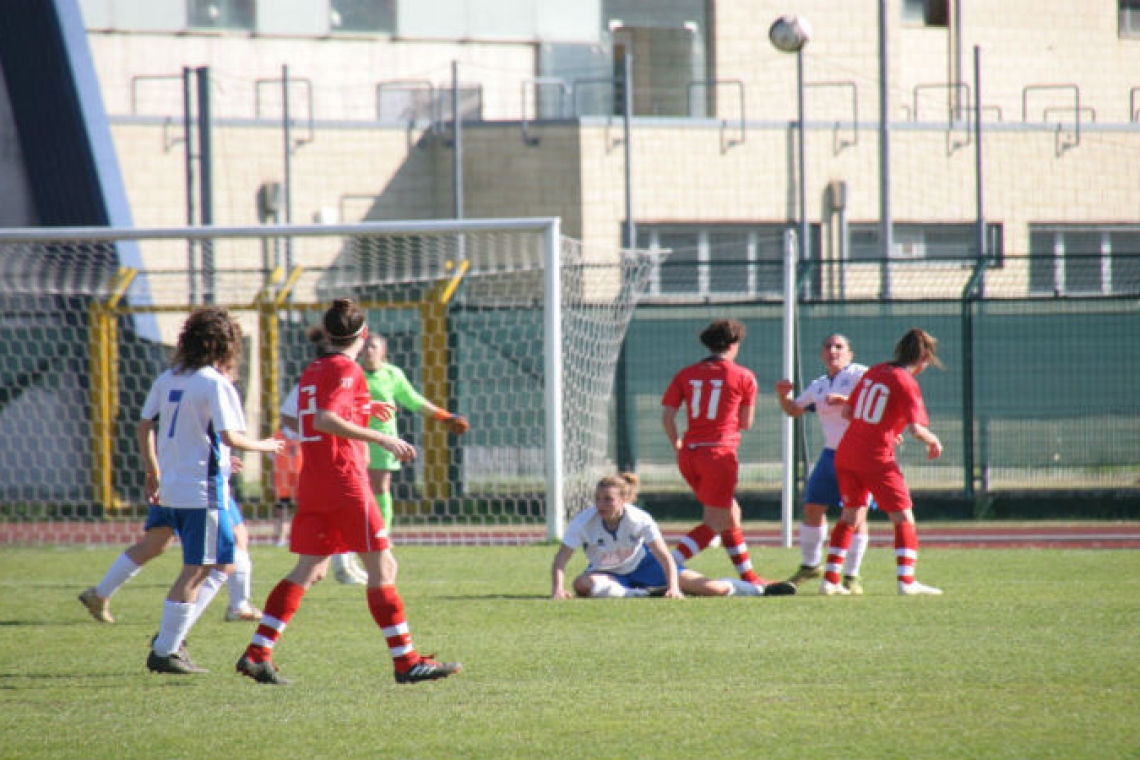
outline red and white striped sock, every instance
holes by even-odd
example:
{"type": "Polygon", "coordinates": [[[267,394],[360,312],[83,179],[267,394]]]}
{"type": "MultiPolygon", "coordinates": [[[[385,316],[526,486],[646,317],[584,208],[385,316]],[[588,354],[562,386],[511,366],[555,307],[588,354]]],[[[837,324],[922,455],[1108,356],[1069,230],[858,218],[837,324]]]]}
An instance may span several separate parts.
{"type": "Polygon", "coordinates": [[[709,527],[702,523],[694,528],[684,537],[679,542],[672,552],[673,560],[679,564],[683,564],[708,547],[715,537],[715,532],[709,527]]]}
{"type": "Polygon", "coordinates": [[[745,539],[743,530],[739,528],[732,528],[721,533],[722,544],[729,556],[740,578],[745,581],[756,584],[762,583],[763,579],[754,571],[745,539]]]}
{"type": "Polygon", "coordinates": [[[827,582],[834,584],[840,583],[846,557],[854,532],[854,527],[840,519],[831,532],[830,543],[828,550],[824,577],[827,582]]]}
{"type": "Polygon", "coordinates": [[[261,662],[271,659],[272,651],[293,616],[299,608],[306,591],[303,587],[284,578],[276,585],[267,598],[261,619],[245,654],[254,662],[261,662]]]}
{"type": "Polygon", "coordinates": [[[894,528],[897,577],[899,582],[909,584],[915,581],[915,569],[917,562],[918,551],[919,545],[915,525],[911,523],[897,523],[894,528]]]}
{"type": "Polygon", "coordinates": [[[421,660],[415,649],[405,615],[402,599],[394,584],[368,588],[367,595],[368,605],[373,618],[384,634],[395,667],[398,672],[405,672],[421,660]]]}

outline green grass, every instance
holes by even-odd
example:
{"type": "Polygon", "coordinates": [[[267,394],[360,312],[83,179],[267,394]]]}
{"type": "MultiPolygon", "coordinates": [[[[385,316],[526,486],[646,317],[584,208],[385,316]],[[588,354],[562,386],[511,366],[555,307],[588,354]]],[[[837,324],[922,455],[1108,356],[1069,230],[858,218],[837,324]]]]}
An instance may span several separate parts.
{"type": "MultiPolygon", "coordinates": [[[[325,582],[311,592],[276,651],[291,687],[260,687],[231,670],[253,630],[250,624],[222,623],[225,591],[193,632],[190,645],[196,661],[213,672],[192,678],[148,675],[143,664],[166,588],[178,570],[177,552],[160,558],[114,597],[115,626],[94,624],[74,596],[98,579],[120,549],[4,548],[0,556],[0,758],[645,758],[777,760],[781,758],[1137,758],[1140,748],[1134,725],[1140,706],[1140,551],[926,549],[920,559],[919,578],[946,590],[942,598],[899,598],[894,592],[891,552],[872,548],[865,567],[866,597],[583,601],[548,601],[550,548],[399,548],[400,584],[417,646],[466,664],[460,677],[416,686],[395,686],[387,653],[358,589],[325,582]]],[[[256,603],[292,564],[285,550],[254,547],[256,603]]],[[[759,549],[753,558],[773,576],[795,568],[795,550],[759,549]]],[[[693,565],[713,576],[730,568],[722,550],[710,550],[693,565]]]]}

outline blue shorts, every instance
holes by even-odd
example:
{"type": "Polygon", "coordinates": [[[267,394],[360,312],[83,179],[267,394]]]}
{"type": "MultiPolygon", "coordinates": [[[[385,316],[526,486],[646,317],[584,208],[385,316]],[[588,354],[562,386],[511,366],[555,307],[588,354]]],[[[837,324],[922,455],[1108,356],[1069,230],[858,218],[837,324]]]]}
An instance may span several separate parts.
{"type": "Polygon", "coordinates": [[[235,543],[231,515],[233,508],[225,510],[207,509],[177,509],[151,505],[149,509],[145,528],[167,527],[173,529],[180,539],[182,547],[184,565],[206,566],[233,564],[235,557],[235,543]]]}
{"type": "MultiPolygon", "coordinates": [[[[170,520],[168,514],[170,510],[166,508],[152,505],[148,508],[147,519],[143,530],[149,530],[153,528],[165,527],[174,530],[175,526],[170,520]]],[[[230,519],[230,524],[235,527],[243,523],[244,519],[239,506],[235,499],[231,498],[227,509],[230,519]]]]}
{"type": "Polygon", "coordinates": [[[651,552],[647,551],[645,556],[635,569],[629,574],[621,575],[604,571],[599,571],[611,577],[624,588],[647,588],[667,586],[668,582],[664,568],[651,552]]]}
{"type": "Polygon", "coordinates": [[[804,498],[805,503],[823,505],[827,507],[841,507],[841,501],[834,463],[835,455],[835,449],[823,448],[806,484],[804,498]]]}
{"type": "MultiPolygon", "coordinates": [[[[828,507],[843,507],[839,489],[838,479],[835,469],[835,449],[824,448],[821,452],[816,464],[811,473],[806,484],[804,498],[805,503],[822,505],[828,507]]],[[[871,509],[878,509],[877,503],[872,499],[869,505],[871,509]]]]}

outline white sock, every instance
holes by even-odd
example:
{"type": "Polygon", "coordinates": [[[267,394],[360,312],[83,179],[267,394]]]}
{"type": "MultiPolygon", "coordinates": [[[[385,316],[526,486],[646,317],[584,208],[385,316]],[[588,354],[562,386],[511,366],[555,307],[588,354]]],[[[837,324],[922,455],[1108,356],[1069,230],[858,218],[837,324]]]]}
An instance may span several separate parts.
{"type": "Polygon", "coordinates": [[[817,567],[821,565],[823,544],[827,534],[826,521],[822,526],[814,527],[801,524],[800,533],[800,538],[802,558],[802,564],[809,567],[817,567]]]}
{"type": "Polygon", "coordinates": [[[856,533],[852,536],[850,545],[846,556],[844,572],[845,575],[858,576],[863,558],[870,542],[870,538],[868,534],[862,533],[856,533]]]}
{"type": "Polygon", "coordinates": [[[593,584],[590,593],[590,597],[595,598],[621,598],[633,596],[647,596],[648,592],[643,589],[628,589],[612,579],[598,576],[595,576],[591,579],[593,584]],[[638,591],[644,592],[639,594],[633,592],[638,591]]]}
{"type": "Polygon", "coordinates": [[[240,610],[249,605],[251,586],[252,563],[248,551],[238,548],[235,552],[234,570],[229,576],[226,581],[229,600],[229,608],[233,610],[240,610]]]}
{"type": "Polygon", "coordinates": [[[142,565],[137,565],[124,551],[112,564],[103,578],[95,587],[96,594],[100,597],[105,599],[110,597],[142,569],[142,565]]]}
{"type": "Polygon", "coordinates": [[[331,556],[331,562],[334,572],[339,573],[350,572],[349,568],[347,555],[341,554],[337,554],[331,556]]]}
{"type": "Polygon", "coordinates": [[[159,633],[152,647],[155,653],[164,657],[169,656],[177,651],[193,623],[194,607],[193,603],[182,603],[166,600],[164,603],[162,620],[159,633]]]}
{"type": "Polygon", "coordinates": [[[192,605],[193,612],[187,629],[193,626],[219,591],[222,585],[226,583],[226,574],[217,569],[212,569],[199,588],[197,599],[192,605]]]}
{"type": "Polygon", "coordinates": [[[730,587],[730,592],[729,596],[749,596],[754,597],[763,595],[763,589],[757,585],[739,578],[732,578],[726,577],[718,580],[727,583],[730,587]]]}

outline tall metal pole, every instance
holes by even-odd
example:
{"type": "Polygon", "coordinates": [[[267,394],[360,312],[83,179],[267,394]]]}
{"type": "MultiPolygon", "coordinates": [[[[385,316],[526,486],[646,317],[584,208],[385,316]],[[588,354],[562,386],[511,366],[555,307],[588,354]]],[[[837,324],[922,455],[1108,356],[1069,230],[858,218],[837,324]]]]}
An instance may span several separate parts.
{"type": "MultiPolygon", "coordinates": [[[[795,378],[796,304],[796,264],[798,257],[796,234],[790,230],[786,230],[784,235],[783,322],[783,378],[795,378]]],[[[781,530],[782,545],[789,548],[792,544],[792,526],[794,518],[795,476],[795,419],[782,413],[781,421],[782,456],[783,470],[781,508],[781,530]]]]}
{"type": "MultiPolygon", "coordinates": [[[[289,95],[290,85],[289,68],[286,63],[282,68],[282,112],[283,152],[283,183],[282,193],[283,219],[286,224],[292,223],[292,159],[293,145],[291,123],[291,111],[289,95]]],[[[293,270],[293,246],[291,237],[287,236],[284,241],[285,269],[287,273],[293,270]]]]}
{"type": "Polygon", "coordinates": [[[879,101],[880,173],[880,235],[883,261],[881,269],[881,298],[886,299],[890,298],[891,290],[889,260],[893,247],[893,228],[890,198],[891,194],[890,177],[890,116],[887,5],[887,0],[879,0],[879,51],[880,83],[879,101]]]}
{"type": "Polygon", "coordinates": [[[799,211],[799,260],[806,260],[810,255],[810,243],[807,214],[806,200],[807,196],[806,185],[806,149],[805,140],[806,136],[805,113],[803,48],[801,47],[797,54],[798,149],[799,211]]]}
{"type": "Polygon", "coordinates": [[[636,248],[636,226],[633,210],[631,128],[634,101],[633,92],[633,55],[627,51],[624,56],[623,79],[623,117],[625,206],[626,222],[626,245],[630,248],[636,248]]]}
{"type": "Polygon", "coordinates": [[[452,94],[453,134],[453,186],[454,190],[453,199],[453,215],[455,219],[462,219],[464,215],[463,178],[462,118],[460,108],[460,94],[459,65],[458,61],[452,61],[452,94]]]}
{"type": "MultiPolygon", "coordinates": [[[[202,225],[210,225],[214,224],[212,188],[212,118],[210,100],[210,67],[201,67],[196,70],[197,78],[199,137],[200,216],[202,225]]],[[[203,301],[208,304],[214,303],[215,293],[215,260],[212,242],[203,239],[201,247],[203,282],[203,301]]]]}
{"type": "MultiPolygon", "coordinates": [[[[186,222],[188,226],[195,226],[196,220],[195,183],[193,133],[193,70],[189,67],[183,67],[183,118],[186,204],[186,222]]],[[[187,267],[189,282],[189,302],[193,304],[197,303],[197,246],[195,240],[189,240],[187,244],[187,267]]]]}

